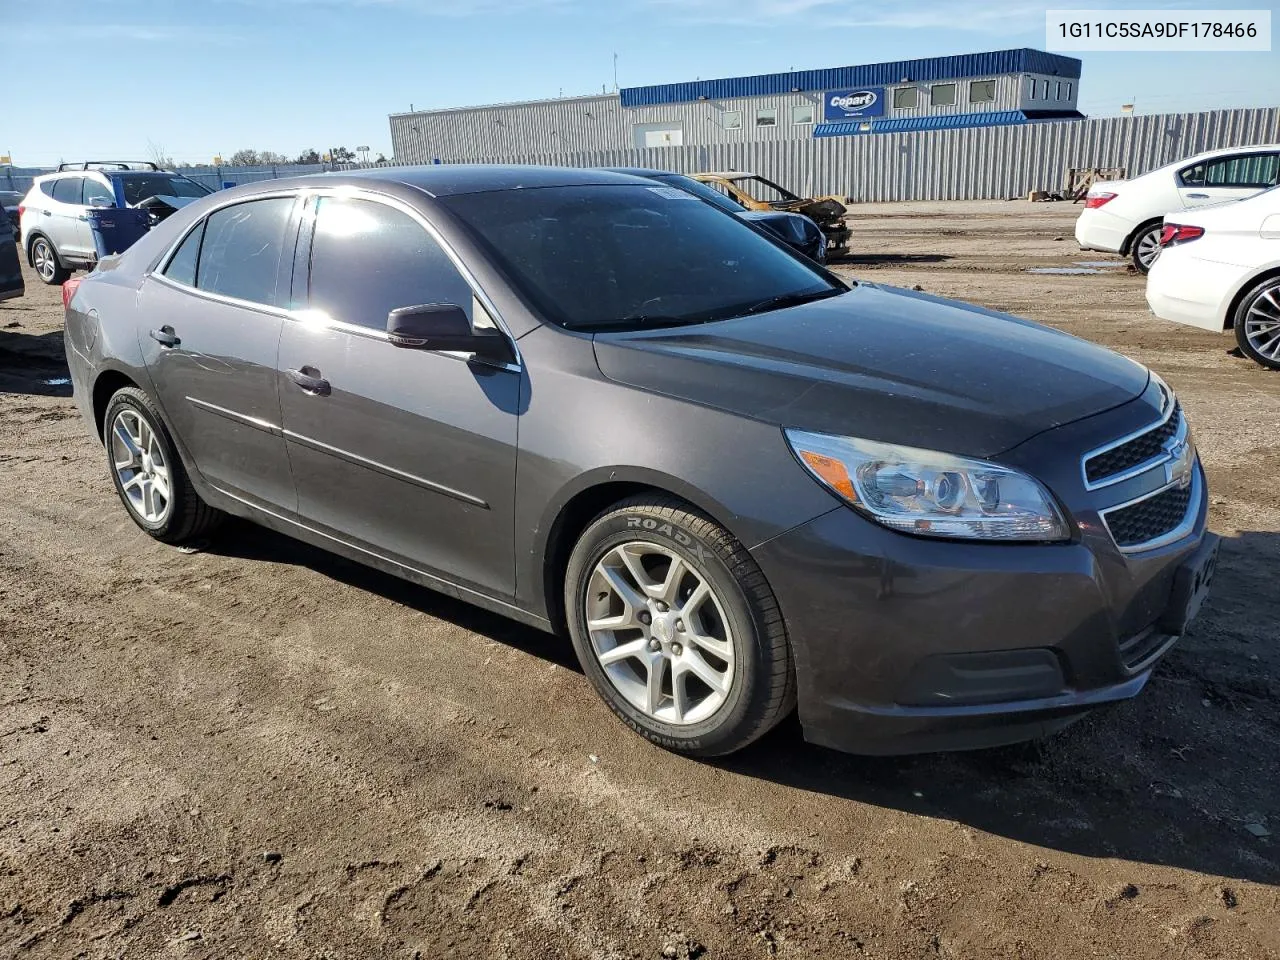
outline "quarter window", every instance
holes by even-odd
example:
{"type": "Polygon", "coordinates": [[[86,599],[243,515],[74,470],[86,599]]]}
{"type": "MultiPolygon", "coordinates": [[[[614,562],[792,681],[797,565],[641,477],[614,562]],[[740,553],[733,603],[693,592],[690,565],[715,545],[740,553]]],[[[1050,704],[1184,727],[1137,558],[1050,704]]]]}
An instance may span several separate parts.
{"type": "Polygon", "coordinates": [[[756,126],[775,126],[777,123],[777,110],[773,108],[763,108],[756,111],[756,126]]]}
{"type": "Polygon", "coordinates": [[[931,105],[936,106],[954,105],[956,102],[956,84],[952,83],[946,84],[936,84],[931,87],[931,105]]]}
{"type": "Polygon", "coordinates": [[[725,111],[722,115],[722,122],[725,129],[740,129],[742,126],[742,112],[736,110],[732,111],[725,111]]]}
{"type": "Polygon", "coordinates": [[[916,87],[900,87],[893,90],[893,105],[895,109],[909,109],[917,106],[918,92],[916,87]]]}
{"type": "Polygon", "coordinates": [[[793,124],[805,125],[814,123],[814,108],[812,104],[795,105],[792,110],[792,120],[793,124]]]}
{"type": "Polygon", "coordinates": [[[198,259],[196,286],[202,290],[251,302],[274,306],[286,298],[278,293],[277,282],[286,226],[294,200],[290,196],[246,202],[219,210],[208,216],[198,259]]]}
{"type": "Polygon", "coordinates": [[[52,195],[53,199],[62,203],[79,205],[81,201],[81,196],[83,177],[66,177],[55,181],[52,195]]]}
{"type": "Polygon", "coordinates": [[[384,331],[390,311],[401,307],[445,303],[461,306],[469,318],[475,318],[473,290],[446,253],[417,221],[399,210],[375,201],[351,198],[320,197],[311,252],[309,306],[335,320],[384,331]]]}
{"type": "Polygon", "coordinates": [[[166,277],[176,282],[192,287],[197,286],[197,268],[201,242],[205,227],[203,222],[190,232],[174,254],[163,272],[166,277]]]}
{"type": "Polygon", "coordinates": [[[991,102],[995,100],[995,93],[996,83],[994,80],[972,81],[969,86],[969,101],[972,103],[991,102]]]}
{"type": "Polygon", "coordinates": [[[1280,164],[1280,154],[1269,153],[1225,157],[1203,162],[1181,171],[1180,176],[1184,186],[1197,187],[1263,188],[1276,185],[1280,164]]]}

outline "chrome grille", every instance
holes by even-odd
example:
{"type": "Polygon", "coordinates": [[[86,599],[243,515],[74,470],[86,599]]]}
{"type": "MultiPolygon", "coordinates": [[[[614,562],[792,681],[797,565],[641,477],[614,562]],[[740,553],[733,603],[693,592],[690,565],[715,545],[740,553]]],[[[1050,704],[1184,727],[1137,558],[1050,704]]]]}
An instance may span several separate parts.
{"type": "Polygon", "coordinates": [[[1091,488],[1113,482],[1157,464],[1167,458],[1166,444],[1181,431],[1183,418],[1180,406],[1175,402],[1169,416],[1159,424],[1137,435],[1091,455],[1085,460],[1084,467],[1086,483],[1091,488]]]}

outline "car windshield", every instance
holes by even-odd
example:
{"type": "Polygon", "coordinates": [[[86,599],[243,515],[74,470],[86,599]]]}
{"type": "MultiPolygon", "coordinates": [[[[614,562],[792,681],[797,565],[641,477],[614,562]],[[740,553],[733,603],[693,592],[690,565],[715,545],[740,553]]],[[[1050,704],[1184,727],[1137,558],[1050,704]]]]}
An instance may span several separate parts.
{"type": "Polygon", "coordinates": [[[164,197],[193,198],[205,196],[212,191],[196,182],[181,176],[159,174],[121,177],[126,202],[131,205],[135,205],[151,197],[164,197]]]}
{"type": "Polygon", "coordinates": [[[653,177],[653,179],[676,187],[694,195],[730,213],[742,213],[747,208],[710,185],[679,174],[666,174],[653,177]]]}
{"type": "Polygon", "coordinates": [[[441,197],[441,202],[472,230],[520,291],[548,320],[569,329],[598,331],[695,324],[757,313],[844,293],[847,288],[738,220],[670,186],[592,185],[505,190],[441,197]]]}

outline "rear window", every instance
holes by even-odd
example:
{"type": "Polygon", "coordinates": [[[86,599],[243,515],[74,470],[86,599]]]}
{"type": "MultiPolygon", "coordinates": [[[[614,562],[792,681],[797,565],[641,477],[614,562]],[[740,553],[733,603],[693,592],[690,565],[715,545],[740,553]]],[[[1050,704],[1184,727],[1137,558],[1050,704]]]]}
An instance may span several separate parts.
{"type": "Polygon", "coordinates": [[[195,284],[201,290],[256,303],[274,306],[286,298],[277,296],[277,280],[289,214],[294,201],[290,196],[246,202],[216,211],[207,218],[199,255],[195,284]]]}
{"type": "Polygon", "coordinates": [[[204,196],[211,192],[208,188],[185,177],[161,174],[157,175],[125,176],[120,178],[127,203],[135,205],[151,197],[195,198],[204,196]]]}

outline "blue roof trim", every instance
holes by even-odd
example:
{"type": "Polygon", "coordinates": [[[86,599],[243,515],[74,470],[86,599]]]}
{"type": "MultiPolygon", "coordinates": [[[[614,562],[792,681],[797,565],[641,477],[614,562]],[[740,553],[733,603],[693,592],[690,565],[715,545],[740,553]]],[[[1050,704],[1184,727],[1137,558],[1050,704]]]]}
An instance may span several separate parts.
{"type": "Polygon", "coordinates": [[[965,114],[954,114],[884,120],[880,119],[819,124],[812,131],[813,137],[827,137],[860,134],[870,134],[996,126],[1016,125],[1045,120],[1074,120],[1085,119],[1084,115],[1076,111],[1041,111],[1041,117],[1016,110],[965,114]]]}
{"type": "Polygon", "coordinates": [[[1081,76],[1081,60],[1027,48],[1000,51],[742,77],[676,83],[621,89],[620,100],[623,108],[693,101],[701,99],[716,100],[804,91],[822,91],[894,84],[906,77],[909,81],[925,82],[1012,73],[1038,73],[1077,79],[1081,76]]]}

